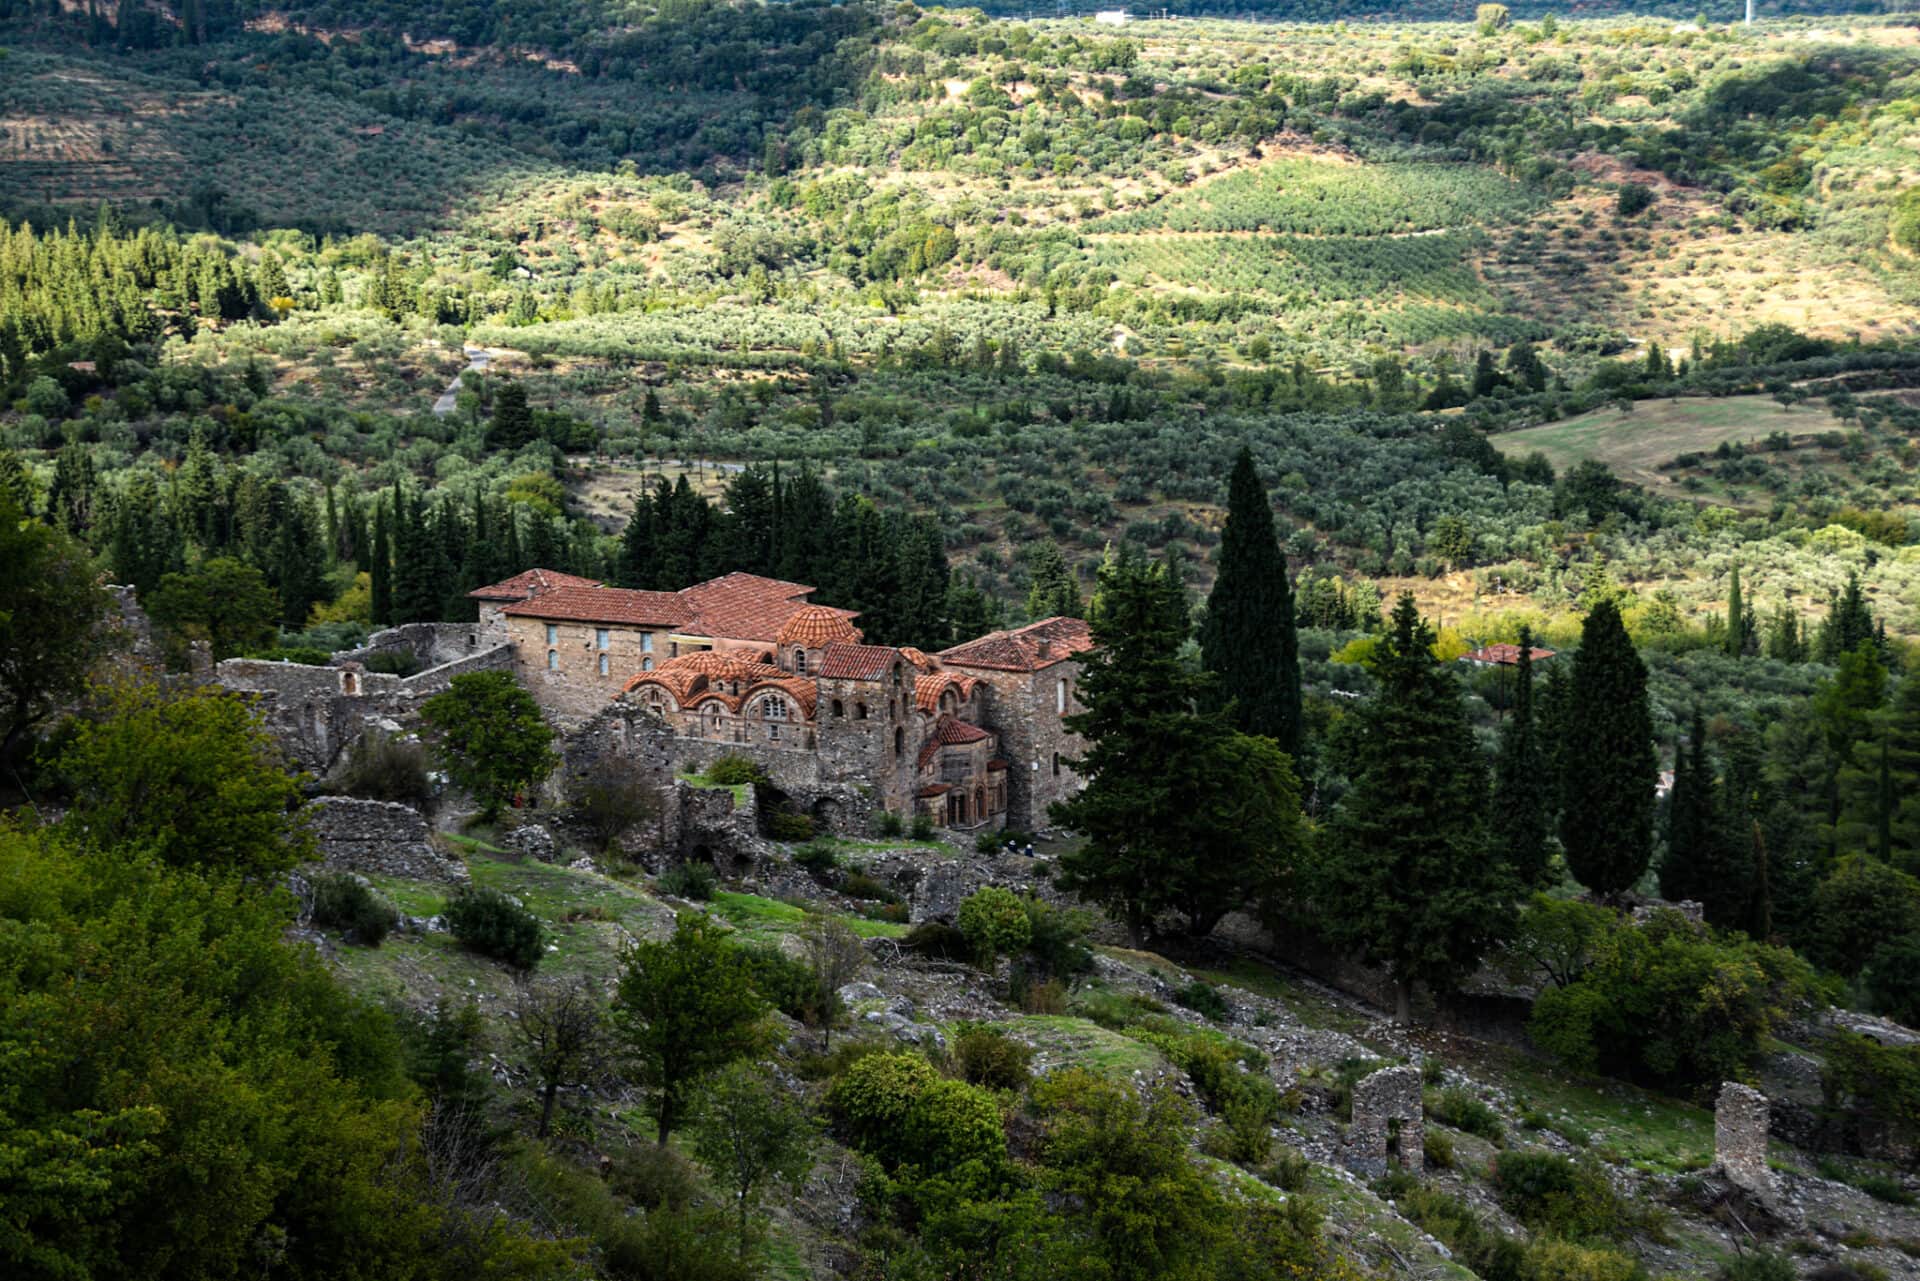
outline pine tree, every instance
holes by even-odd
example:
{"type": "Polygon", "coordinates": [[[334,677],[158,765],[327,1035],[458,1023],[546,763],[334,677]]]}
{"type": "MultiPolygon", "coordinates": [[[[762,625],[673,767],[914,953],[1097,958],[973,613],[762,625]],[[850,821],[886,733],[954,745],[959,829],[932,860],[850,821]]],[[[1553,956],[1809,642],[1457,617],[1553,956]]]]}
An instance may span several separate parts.
{"type": "Polygon", "coordinates": [[[1611,598],[1596,602],[1585,621],[1581,645],[1573,663],[1569,721],[1559,727],[1562,735],[1579,734],[1578,754],[1566,760],[1562,784],[1561,841],[1575,879],[1596,893],[1611,896],[1629,890],[1647,869],[1652,853],[1654,808],[1658,769],[1647,689],[1647,672],[1611,598]]]}
{"type": "Polygon", "coordinates": [[[1314,917],[1334,942],[1359,949],[1369,962],[1385,966],[1398,986],[1398,1017],[1408,1019],[1412,986],[1418,982],[1443,995],[1456,988],[1507,930],[1517,889],[1504,861],[1494,856],[1487,827],[1488,783],[1457,684],[1432,656],[1433,631],[1421,618],[1410,593],[1397,602],[1387,634],[1374,652],[1373,668],[1381,690],[1358,711],[1346,772],[1353,781],[1323,830],[1311,892],[1314,917]]]}
{"type": "Polygon", "coordinates": [[[1534,703],[1531,629],[1523,626],[1519,636],[1512,709],[1502,731],[1496,764],[1492,811],[1495,840],[1513,877],[1523,888],[1544,887],[1550,872],[1550,847],[1554,793],[1534,703]]]}
{"type": "Polygon", "coordinates": [[[1055,616],[1079,617],[1083,608],[1078,581],[1056,542],[1048,539],[1034,544],[1027,555],[1030,585],[1026,604],[1028,617],[1034,620],[1055,616]]]}
{"type": "Polygon", "coordinates": [[[1272,737],[1289,756],[1298,756],[1301,744],[1301,689],[1294,602],[1285,559],[1276,536],[1269,497],[1259,481],[1250,451],[1243,446],[1234,465],[1229,484],[1228,512],[1222,533],[1216,577],[1199,637],[1202,665],[1219,678],[1220,691],[1231,700],[1230,721],[1242,732],[1272,737]]]}
{"type": "Polygon", "coordinates": [[[494,391],[492,412],[485,439],[487,449],[508,452],[516,451],[536,439],[537,434],[525,387],[516,380],[505,380],[494,391]]]}
{"type": "Polygon", "coordinates": [[[1272,901],[1305,848],[1297,782],[1287,759],[1271,741],[1235,732],[1212,710],[1207,677],[1183,664],[1177,655],[1189,632],[1184,593],[1164,563],[1156,565],[1126,544],[1102,568],[1089,620],[1097,646],[1082,667],[1078,694],[1084,710],[1066,722],[1088,745],[1076,768],[1089,781],[1079,794],[1053,808],[1052,820],[1085,835],[1084,845],[1061,858],[1061,886],[1104,905],[1123,921],[1136,945],[1169,913],[1180,913],[1186,933],[1203,936],[1232,908],[1272,901]]]}

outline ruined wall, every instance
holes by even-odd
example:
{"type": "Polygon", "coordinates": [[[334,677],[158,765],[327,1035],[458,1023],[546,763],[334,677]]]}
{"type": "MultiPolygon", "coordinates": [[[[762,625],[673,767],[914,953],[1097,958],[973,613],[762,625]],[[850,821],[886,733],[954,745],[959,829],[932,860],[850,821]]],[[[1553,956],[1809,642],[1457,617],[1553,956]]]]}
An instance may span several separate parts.
{"type": "Polygon", "coordinates": [[[323,864],[329,871],[384,875],[462,885],[470,879],[465,863],[432,847],[429,824],[419,812],[403,804],[342,797],[322,797],[310,802],[303,812],[314,836],[323,864]]]}
{"type": "Polygon", "coordinates": [[[1775,1189],[1773,1175],[1767,1163],[1770,1108],[1766,1095],[1738,1082],[1724,1082],[1715,1103],[1715,1165],[1732,1184],[1763,1198],[1771,1197],[1775,1189]]]}
{"type": "Polygon", "coordinates": [[[405,653],[413,655],[422,667],[433,667],[472,655],[505,643],[507,638],[503,633],[491,632],[478,622],[403,624],[374,633],[360,649],[335,654],[331,660],[334,665],[350,662],[364,663],[377,654],[405,653]]]}
{"type": "Polygon", "coordinates": [[[1424,1166],[1424,1123],[1421,1070],[1413,1066],[1400,1066],[1377,1071],[1356,1083],[1352,1091],[1352,1119],[1347,1138],[1346,1164],[1357,1173],[1376,1178],[1384,1175],[1391,1164],[1418,1175],[1424,1166]]]}

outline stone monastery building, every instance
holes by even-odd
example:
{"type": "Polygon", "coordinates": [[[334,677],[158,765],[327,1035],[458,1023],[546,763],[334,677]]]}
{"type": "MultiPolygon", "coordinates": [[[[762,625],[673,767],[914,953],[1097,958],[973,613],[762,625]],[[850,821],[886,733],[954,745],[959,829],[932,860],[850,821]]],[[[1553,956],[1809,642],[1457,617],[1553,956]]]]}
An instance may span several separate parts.
{"type": "Polygon", "coordinates": [[[482,627],[510,642],[516,675],[557,722],[574,726],[613,711],[679,769],[697,769],[725,753],[750,756],[782,787],[852,786],[902,818],[925,813],[936,825],[963,830],[1044,827],[1048,806],[1078,791],[1081,782],[1067,763],[1082,750],[1062,719],[1077,710],[1078,658],[1093,646],[1089,628],[1079,619],[1057,617],[975,639],[940,653],[865,644],[852,612],[809,603],[813,587],[737,572],[672,593],[611,588],[539,568],[475,591],[482,627]]]}

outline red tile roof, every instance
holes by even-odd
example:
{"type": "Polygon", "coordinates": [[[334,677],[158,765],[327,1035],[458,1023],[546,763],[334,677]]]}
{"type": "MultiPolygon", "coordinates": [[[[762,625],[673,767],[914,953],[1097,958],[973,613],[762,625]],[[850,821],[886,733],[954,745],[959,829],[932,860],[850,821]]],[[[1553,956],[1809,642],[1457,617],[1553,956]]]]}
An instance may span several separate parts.
{"type": "Polygon", "coordinates": [[[833,644],[826,647],[819,666],[818,674],[821,678],[872,681],[881,680],[902,655],[900,651],[887,647],[858,644],[833,644]]]}
{"type": "Polygon", "coordinates": [[[799,645],[811,650],[834,644],[857,644],[863,634],[853,626],[847,612],[816,605],[805,605],[796,611],[780,628],[774,642],[781,646],[799,645]]]}
{"type": "Polygon", "coordinates": [[[935,758],[942,747],[967,745],[987,740],[991,737],[986,731],[949,715],[941,717],[934,725],[918,756],[917,767],[923,769],[935,758]]]}
{"type": "Polygon", "coordinates": [[[500,582],[478,588],[467,594],[472,599],[520,601],[557,587],[595,587],[599,584],[594,580],[534,567],[500,582]]]}
{"type": "Polygon", "coordinates": [[[919,789],[916,794],[919,799],[931,799],[942,795],[953,790],[952,785],[942,783],[925,786],[919,789]]]}
{"type": "MultiPolygon", "coordinates": [[[[738,572],[684,589],[679,595],[693,607],[694,618],[684,627],[700,635],[717,638],[774,642],[782,627],[802,609],[827,608],[809,605],[803,598],[816,589],[805,585],[738,572]]],[[[849,620],[857,616],[853,611],[833,610],[837,615],[849,620]]]]}
{"type": "Polygon", "coordinates": [[[558,587],[506,607],[503,611],[506,616],[665,628],[682,628],[692,619],[692,611],[679,593],[607,588],[588,585],[558,587]]]}
{"type": "Polygon", "coordinates": [[[962,702],[970,699],[980,682],[979,678],[951,672],[935,672],[916,676],[914,686],[916,708],[929,715],[938,714],[941,695],[951,688],[962,702]]]}
{"type": "Polygon", "coordinates": [[[945,665],[1014,671],[1037,671],[1094,648],[1089,626],[1083,620],[1054,616],[1015,630],[996,632],[942,652],[939,657],[945,665]]]}
{"type": "MultiPolygon", "coordinates": [[[[1506,665],[1518,665],[1521,651],[1517,645],[1505,643],[1496,643],[1473,651],[1463,656],[1463,661],[1485,664],[1506,665]]],[[[1555,656],[1555,651],[1535,647],[1529,652],[1533,661],[1541,661],[1555,656]]]]}

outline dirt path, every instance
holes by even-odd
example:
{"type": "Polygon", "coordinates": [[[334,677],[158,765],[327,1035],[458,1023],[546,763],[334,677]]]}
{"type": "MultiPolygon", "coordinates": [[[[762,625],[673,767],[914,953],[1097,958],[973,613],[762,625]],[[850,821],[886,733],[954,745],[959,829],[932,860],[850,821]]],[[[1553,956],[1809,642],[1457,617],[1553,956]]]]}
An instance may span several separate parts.
{"type": "MultiPolygon", "coordinates": [[[[432,411],[435,416],[443,417],[454,411],[457,401],[457,394],[461,387],[461,376],[457,374],[447,388],[434,403],[432,411]]],[[[460,373],[472,370],[485,372],[493,353],[485,349],[465,346],[464,353],[469,357],[469,362],[460,373]]]]}

